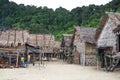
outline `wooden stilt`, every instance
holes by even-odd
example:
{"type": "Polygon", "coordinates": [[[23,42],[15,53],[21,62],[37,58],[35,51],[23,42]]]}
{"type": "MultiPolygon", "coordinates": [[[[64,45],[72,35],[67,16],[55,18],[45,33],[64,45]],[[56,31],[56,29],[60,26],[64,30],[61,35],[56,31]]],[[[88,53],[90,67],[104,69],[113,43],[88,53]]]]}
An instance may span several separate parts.
{"type": "Polygon", "coordinates": [[[9,55],[9,65],[11,65],[11,55],[9,55]]]}
{"type": "Polygon", "coordinates": [[[97,70],[99,70],[99,62],[97,58],[97,70]]]}
{"type": "Polygon", "coordinates": [[[39,52],[39,69],[40,67],[40,50],[39,52]]]}
{"type": "Polygon", "coordinates": [[[18,67],[18,63],[19,57],[19,53],[17,51],[17,54],[16,59],[17,57],[16,62],[16,67],[18,67]]]}

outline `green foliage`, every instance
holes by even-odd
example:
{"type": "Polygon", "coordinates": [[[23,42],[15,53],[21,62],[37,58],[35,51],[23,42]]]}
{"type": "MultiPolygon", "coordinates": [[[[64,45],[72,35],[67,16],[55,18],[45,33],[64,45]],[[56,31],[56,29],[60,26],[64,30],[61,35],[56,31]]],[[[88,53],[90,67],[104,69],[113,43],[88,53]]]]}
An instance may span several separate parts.
{"type": "Polygon", "coordinates": [[[67,10],[64,8],[60,7],[55,10],[51,9],[52,8],[42,7],[30,6],[29,5],[25,6],[26,5],[22,4],[19,5],[13,2],[9,2],[8,0],[0,0],[0,25],[9,26],[12,28],[17,29],[25,29],[29,30],[30,33],[47,33],[54,34],[56,36],[56,40],[60,40],[62,34],[67,33],[73,33],[73,26],[77,26],[78,25],[80,26],[95,27],[97,26],[100,20],[100,18],[104,12],[109,11],[120,12],[120,0],[113,0],[107,4],[105,5],[99,5],[101,6],[93,5],[85,6],[81,7],[77,7],[71,10],[72,11],[67,10]]]}

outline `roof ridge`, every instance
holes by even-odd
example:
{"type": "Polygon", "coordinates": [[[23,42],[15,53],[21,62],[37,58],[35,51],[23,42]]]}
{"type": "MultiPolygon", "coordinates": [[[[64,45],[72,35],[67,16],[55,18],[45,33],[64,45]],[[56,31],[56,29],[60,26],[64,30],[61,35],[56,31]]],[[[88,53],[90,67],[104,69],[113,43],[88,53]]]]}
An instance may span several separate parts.
{"type": "Polygon", "coordinates": [[[112,14],[116,15],[120,15],[120,13],[118,12],[105,12],[105,14],[111,14],[114,15],[112,14]]]}

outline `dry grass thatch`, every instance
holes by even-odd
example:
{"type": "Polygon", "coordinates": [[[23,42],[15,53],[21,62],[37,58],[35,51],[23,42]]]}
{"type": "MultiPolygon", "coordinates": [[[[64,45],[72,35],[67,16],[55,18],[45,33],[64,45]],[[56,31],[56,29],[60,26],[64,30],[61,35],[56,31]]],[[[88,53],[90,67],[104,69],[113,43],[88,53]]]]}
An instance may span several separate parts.
{"type": "Polygon", "coordinates": [[[85,42],[92,43],[92,44],[95,43],[94,35],[95,35],[96,28],[91,28],[85,27],[81,27],[77,26],[79,27],[75,27],[75,32],[76,30],[78,34],[76,35],[79,35],[81,40],[85,42]]]}
{"type": "Polygon", "coordinates": [[[44,34],[30,34],[28,40],[28,44],[30,44],[36,46],[43,46],[52,47],[54,45],[54,41],[55,41],[54,35],[44,34]]]}
{"type": "Polygon", "coordinates": [[[54,48],[60,49],[61,42],[57,41],[55,41],[54,48]]]}
{"type": "MultiPolygon", "coordinates": [[[[114,22],[115,22],[116,25],[119,25],[120,23],[120,14],[118,13],[105,13],[102,17],[100,21],[99,25],[96,31],[95,38],[97,41],[106,23],[109,18],[114,22]]],[[[118,30],[120,29],[117,29],[114,31],[118,30]]]]}
{"type": "Polygon", "coordinates": [[[20,45],[24,45],[25,43],[26,41],[27,43],[27,39],[29,35],[29,34],[27,30],[5,30],[7,31],[2,31],[0,37],[0,46],[9,47],[13,47],[14,46],[15,47],[20,45]]]}

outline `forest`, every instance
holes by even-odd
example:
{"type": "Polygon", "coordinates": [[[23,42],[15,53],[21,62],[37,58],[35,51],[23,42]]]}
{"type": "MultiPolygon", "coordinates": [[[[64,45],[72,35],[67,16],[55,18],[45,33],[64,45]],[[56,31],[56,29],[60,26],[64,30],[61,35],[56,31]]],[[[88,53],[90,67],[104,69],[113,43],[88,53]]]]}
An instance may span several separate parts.
{"type": "Polygon", "coordinates": [[[52,8],[44,7],[38,7],[29,5],[19,4],[19,5],[14,2],[10,2],[9,0],[0,0],[0,28],[2,29],[6,28],[19,29],[25,29],[29,31],[31,33],[38,34],[36,33],[49,34],[54,34],[56,39],[56,40],[60,40],[62,34],[69,33],[73,33],[73,30],[74,26],[78,26],[93,27],[97,27],[99,23],[101,16],[106,12],[120,12],[120,0],[113,0],[110,2],[104,5],[96,5],[92,4],[88,6],[77,7],[73,9],[70,11],[64,8],[60,7],[54,10],[52,8]]]}

